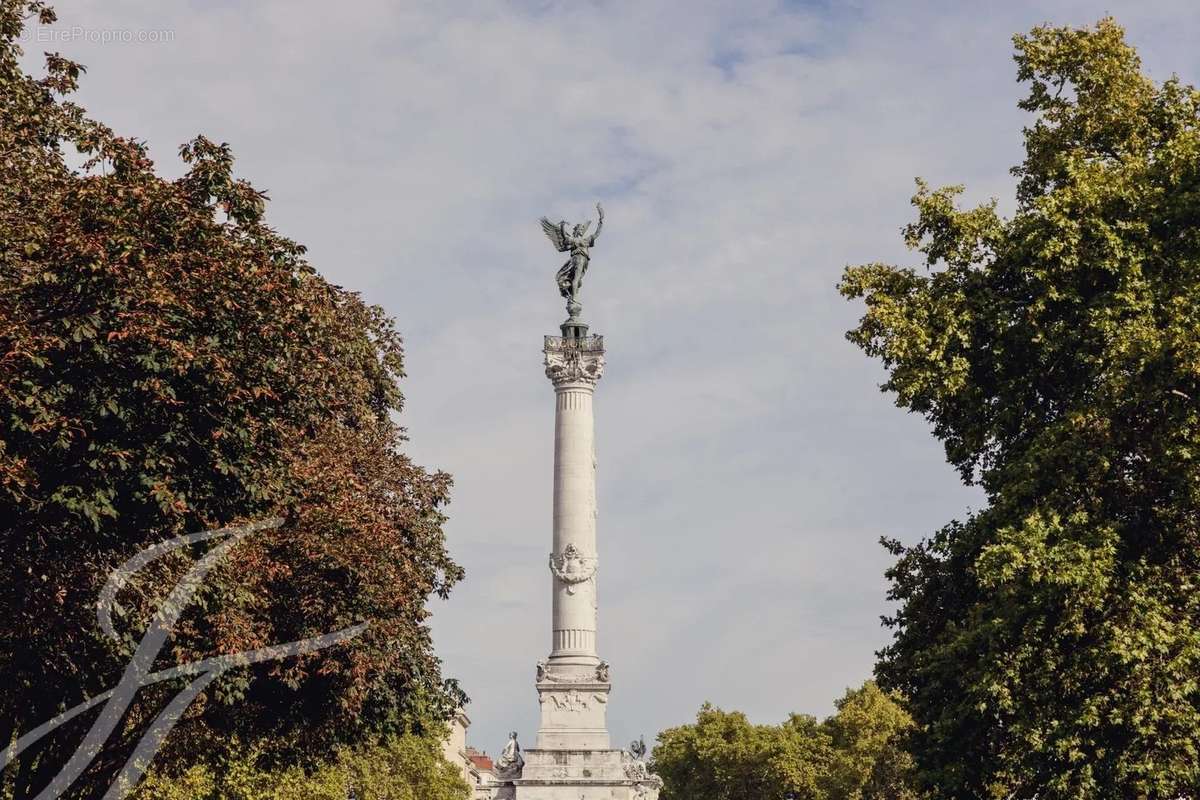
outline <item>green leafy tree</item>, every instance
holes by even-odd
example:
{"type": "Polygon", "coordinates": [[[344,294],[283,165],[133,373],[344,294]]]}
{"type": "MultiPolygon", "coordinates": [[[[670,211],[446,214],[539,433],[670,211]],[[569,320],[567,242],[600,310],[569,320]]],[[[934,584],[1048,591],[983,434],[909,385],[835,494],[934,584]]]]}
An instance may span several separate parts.
{"type": "Polygon", "coordinates": [[[824,796],[832,800],[914,800],[919,797],[914,788],[913,760],[903,744],[913,725],[912,719],[894,695],[884,692],[871,680],[859,688],[850,690],[836,702],[837,713],[822,723],[821,730],[830,741],[830,755],[822,782],[824,796]]]}
{"type": "MultiPolygon", "coordinates": [[[[447,554],[441,522],[450,478],[412,464],[402,453],[401,341],[383,311],[324,279],[305,261],[303,247],[277,234],[264,222],[266,195],[234,176],[230,148],[200,137],[180,148],[188,172],[172,182],[157,176],[143,143],[117,135],[69,101],[83,68],[51,53],[43,77],[22,72],[17,42],[30,16],[51,23],[54,13],[40,1],[0,0],[0,678],[0,744],[115,684],[150,613],[191,560],[186,554],[156,562],[120,598],[122,643],[111,643],[98,630],[94,608],[100,585],[113,568],[145,546],[171,536],[278,514],[287,524],[246,540],[211,576],[162,657],[170,664],[316,636],[367,620],[368,633],[348,645],[224,675],[193,703],[156,763],[184,767],[202,753],[219,752],[237,735],[277,764],[314,768],[335,748],[433,727],[464,699],[453,683],[443,681],[427,628],[427,599],[447,592],[463,573],[447,554]],[[64,151],[82,153],[83,168],[69,167],[64,151]]],[[[92,717],[85,715],[29,751],[0,780],[3,793],[19,800],[33,796],[66,761],[92,717]]],[[[95,797],[177,685],[146,688],[78,792],[95,797]]]]}
{"type": "Polygon", "coordinates": [[[810,718],[794,717],[783,726],[753,725],[741,712],[726,712],[705,703],[698,714],[696,723],[666,730],[660,733],[653,754],[653,769],[664,781],[662,800],[703,797],[715,800],[748,800],[752,798],[782,798],[790,792],[801,798],[817,797],[818,764],[823,763],[828,743],[816,730],[816,722],[810,718]]]}
{"type": "Polygon", "coordinates": [[[262,748],[238,747],[224,752],[217,758],[197,760],[173,778],[152,773],[134,794],[134,800],[345,800],[351,787],[359,800],[469,800],[470,789],[459,771],[444,759],[436,737],[403,735],[338,750],[334,757],[311,771],[298,766],[262,767],[262,748]]]}
{"type": "Polygon", "coordinates": [[[810,716],[793,714],[782,725],[753,725],[741,712],[726,712],[705,703],[695,723],[661,731],[653,755],[652,768],[663,780],[662,800],[682,800],[700,797],[725,800],[915,800],[911,762],[902,748],[901,738],[911,727],[911,720],[893,695],[885,694],[870,681],[858,690],[850,690],[837,704],[838,712],[821,723],[810,716]]]}
{"type": "Polygon", "coordinates": [[[1158,85],[1141,73],[1139,59],[1114,21],[1083,29],[1041,27],[1015,39],[1018,77],[1031,88],[1021,107],[1031,113],[1012,218],[998,216],[995,202],[964,211],[954,203],[961,187],[933,190],[920,183],[905,241],[923,255],[928,273],[879,264],[848,268],[840,288],[847,297],[866,299],[866,316],[848,336],[890,370],[884,389],[895,393],[898,405],[926,416],[962,478],[986,491],[987,507],[913,548],[887,543],[899,559],[891,570],[894,642],[881,653],[879,679],[908,696],[917,727],[910,743],[924,781],[946,798],[1200,798],[1200,386],[1200,92],[1174,78],[1158,85]]]}

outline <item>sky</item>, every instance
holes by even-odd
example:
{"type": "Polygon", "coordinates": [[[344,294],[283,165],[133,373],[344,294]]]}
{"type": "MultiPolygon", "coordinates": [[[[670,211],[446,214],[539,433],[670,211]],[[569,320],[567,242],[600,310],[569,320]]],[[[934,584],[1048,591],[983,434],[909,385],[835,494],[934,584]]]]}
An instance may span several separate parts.
{"type": "Polygon", "coordinates": [[[563,259],[543,236],[537,218],[584,220],[603,201],[607,219],[583,289],[584,315],[609,349],[595,401],[599,471],[599,650],[613,668],[608,721],[615,745],[690,721],[706,700],[769,724],[796,712],[825,716],[842,693],[870,676],[876,651],[888,642],[884,535],[913,543],[983,502],[977,490],[962,486],[922,417],[905,413],[878,389],[884,372],[843,338],[863,312],[834,289],[845,265],[877,261],[917,266],[900,241],[916,179],[966,185],[965,202],[1012,208],[1012,166],[1021,160],[1022,94],[1012,59],[1012,35],[1043,23],[1085,25],[1111,13],[1122,23],[1152,76],[1200,82],[1200,9],[1193,1],[893,2],[551,2],[358,0],[57,0],[58,25],[27,33],[28,62],[55,49],[89,67],[76,100],[120,133],[146,140],[162,175],[180,175],[177,146],[199,134],[233,145],[238,174],[269,193],[268,222],[308,247],[310,260],[325,276],[388,310],[405,338],[408,451],[418,463],[454,474],[447,541],[468,575],[448,600],[431,602],[434,640],[445,669],[471,695],[469,743],[495,754],[513,729],[532,747],[538,723],[533,665],[549,651],[553,390],[543,373],[541,346],[566,315],[553,278],[563,259]]]}

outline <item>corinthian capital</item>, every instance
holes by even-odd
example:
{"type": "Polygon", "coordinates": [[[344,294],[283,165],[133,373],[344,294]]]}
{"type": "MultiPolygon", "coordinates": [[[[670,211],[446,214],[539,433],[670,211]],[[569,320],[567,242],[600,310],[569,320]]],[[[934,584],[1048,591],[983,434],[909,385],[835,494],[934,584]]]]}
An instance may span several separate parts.
{"type": "Polygon", "coordinates": [[[545,357],[544,364],[547,377],[556,385],[565,383],[582,382],[594,385],[601,377],[605,362],[604,357],[603,336],[590,336],[575,339],[555,336],[546,336],[544,351],[545,357]]]}

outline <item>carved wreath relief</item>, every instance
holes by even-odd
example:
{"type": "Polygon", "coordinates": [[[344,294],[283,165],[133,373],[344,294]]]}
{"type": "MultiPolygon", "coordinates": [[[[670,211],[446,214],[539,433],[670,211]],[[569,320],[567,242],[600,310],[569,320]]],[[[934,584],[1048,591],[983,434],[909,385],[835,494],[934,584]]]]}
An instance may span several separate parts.
{"type": "Polygon", "coordinates": [[[597,563],[597,558],[593,556],[581,556],[574,544],[568,544],[562,554],[550,554],[549,561],[550,568],[555,577],[566,585],[567,594],[575,594],[577,585],[591,579],[595,574],[597,563]]]}

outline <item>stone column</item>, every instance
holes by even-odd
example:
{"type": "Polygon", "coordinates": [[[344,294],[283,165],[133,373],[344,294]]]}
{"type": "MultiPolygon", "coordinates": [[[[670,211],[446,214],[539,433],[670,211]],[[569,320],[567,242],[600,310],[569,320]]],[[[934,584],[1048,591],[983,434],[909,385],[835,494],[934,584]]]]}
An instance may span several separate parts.
{"type": "Polygon", "coordinates": [[[546,373],[555,387],[555,435],[552,551],[549,556],[552,598],[552,636],[550,658],[539,664],[537,686],[542,709],[537,747],[541,749],[605,749],[610,746],[605,714],[609,689],[608,668],[598,657],[596,645],[597,601],[596,494],[593,395],[604,366],[603,338],[587,335],[587,326],[575,320],[563,325],[563,336],[547,336],[544,349],[546,373]]]}

